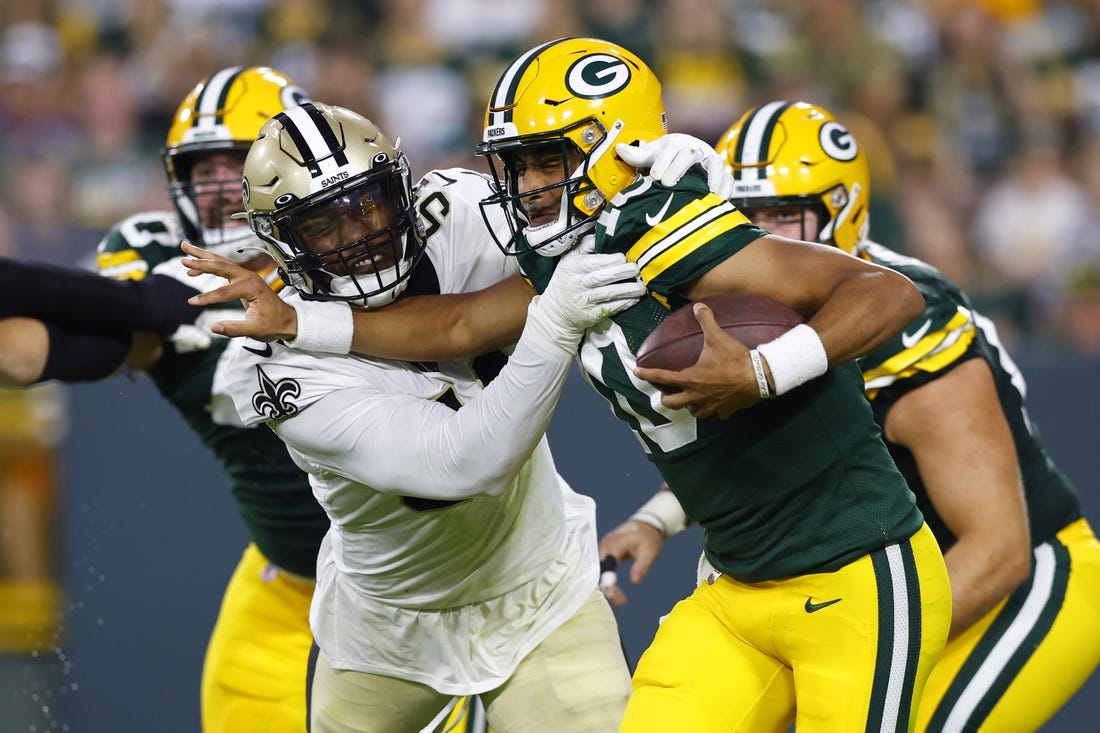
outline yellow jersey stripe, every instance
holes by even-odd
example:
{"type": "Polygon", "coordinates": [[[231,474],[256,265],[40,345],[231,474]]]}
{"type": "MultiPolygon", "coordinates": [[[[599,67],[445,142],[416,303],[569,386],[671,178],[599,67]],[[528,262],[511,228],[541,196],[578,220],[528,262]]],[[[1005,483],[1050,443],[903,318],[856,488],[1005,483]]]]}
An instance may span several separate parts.
{"type": "Polygon", "coordinates": [[[877,367],[864,371],[865,388],[870,396],[897,381],[911,377],[919,371],[935,373],[956,360],[966,352],[976,335],[976,329],[971,312],[960,306],[950,321],[942,328],[924,337],[910,348],[900,352],[877,367]]]}
{"type": "Polygon", "coordinates": [[[747,220],[739,210],[734,210],[690,233],[679,241],[671,244],[640,268],[643,282],[647,284],[677,263],[685,259],[692,253],[725,232],[730,231],[747,222],[747,220]]]}
{"type": "Polygon", "coordinates": [[[728,212],[737,211],[732,205],[720,199],[712,193],[683,206],[672,216],[656,224],[627,250],[627,259],[638,263],[640,267],[644,267],[648,258],[656,257],[663,247],[675,242],[712,220],[728,212]]]}
{"type": "Polygon", "coordinates": [[[97,267],[101,274],[114,279],[137,280],[143,279],[148,273],[148,263],[142,258],[138,252],[132,249],[115,252],[101,252],[97,254],[97,267]]]}

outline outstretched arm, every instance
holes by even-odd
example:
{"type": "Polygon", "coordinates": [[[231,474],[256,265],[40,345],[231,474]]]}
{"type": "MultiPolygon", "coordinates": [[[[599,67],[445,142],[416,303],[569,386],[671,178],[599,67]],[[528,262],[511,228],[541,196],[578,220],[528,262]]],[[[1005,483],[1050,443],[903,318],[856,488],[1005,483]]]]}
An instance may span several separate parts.
{"type": "MultiPolygon", "coordinates": [[[[129,332],[91,334],[71,332],[35,319],[13,317],[0,320],[0,385],[9,387],[24,386],[54,379],[67,382],[94,381],[110,375],[125,362],[128,354],[133,355],[139,351],[136,345],[143,339],[133,338],[129,332]]],[[[140,331],[137,335],[145,335],[159,344],[159,337],[140,331]]]]}
{"type": "Polygon", "coordinates": [[[191,273],[210,273],[227,279],[227,285],[191,298],[191,304],[202,306],[240,299],[246,308],[245,319],[237,321],[219,321],[211,326],[215,333],[231,337],[246,336],[265,341],[281,340],[293,341],[299,337],[300,318],[325,322],[349,317],[354,325],[350,351],[365,355],[413,361],[471,357],[497,350],[513,343],[519,338],[534,291],[520,276],[513,276],[476,293],[439,296],[407,296],[382,309],[365,310],[334,302],[301,303],[297,309],[278,296],[258,275],[208,251],[184,243],[183,248],[190,257],[184,261],[191,273]]]}
{"type": "Polygon", "coordinates": [[[120,330],[147,331],[164,336],[173,334],[180,325],[193,323],[201,311],[186,302],[196,290],[167,276],[152,275],[139,281],[118,281],[78,268],[0,258],[0,317],[18,316],[36,319],[73,332],[92,334],[117,334],[120,330]]]}

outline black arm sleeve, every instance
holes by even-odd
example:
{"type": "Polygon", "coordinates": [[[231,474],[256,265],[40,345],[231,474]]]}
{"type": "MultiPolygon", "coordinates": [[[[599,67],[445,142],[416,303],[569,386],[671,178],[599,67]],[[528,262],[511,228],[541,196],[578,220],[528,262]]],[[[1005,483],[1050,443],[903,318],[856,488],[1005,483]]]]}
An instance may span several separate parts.
{"type": "Polygon", "coordinates": [[[131,338],[129,333],[119,332],[98,334],[74,333],[63,330],[55,325],[46,323],[49,339],[49,350],[43,370],[37,382],[57,379],[64,382],[96,381],[109,375],[123,365],[130,348],[131,338]]]}
{"type": "Polygon", "coordinates": [[[116,334],[120,331],[150,331],[163,336],[172,334],[180,325],[193,323],[202,309],[189,305],[186,300],[199,291],[167,276],[154,274],[140,281],[117,281],[78,268],[0,258],[0,317],[19,316],[34,318],[75,333],[94,334],[116,334]]]}

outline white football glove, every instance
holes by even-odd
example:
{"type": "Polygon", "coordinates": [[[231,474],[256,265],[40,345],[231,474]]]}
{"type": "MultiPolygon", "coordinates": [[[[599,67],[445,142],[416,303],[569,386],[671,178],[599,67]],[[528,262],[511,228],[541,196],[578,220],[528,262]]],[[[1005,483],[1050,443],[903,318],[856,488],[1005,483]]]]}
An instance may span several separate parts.
{"type": "Polygon", "coordinates": [[[548,341],[568,354],[573,354],[585,330],[603,319],[619,313],[632,305],[647,292],[636,264],[628,261],[622,253],[594,254],[594,235],[585,236],[576,248],[562,256],[544,292],[533,300],[528,312],[527,323],[548,341]]]}
{"type": "Polygon", "coordinates": [[[734,180],[721,157],[710,145],[698,138],[683,133],[668,133],[652,141],[642,142],[636,146],[623,143],[616,144],[616,153],[629,165],[640,168],[648,168],[652,177],[664,186],[674,186],[693,165],[700,164],[706,172],[710,191],[726,201],[734,191],[734,180]]]}
{"type": "Polygon", "coordinates": [[[240,317],[241,311],[237,309],[225,309],[205,308],[198,316],[193,324],[185,324],[178,327],[176,331],[167,338],[174,346],[177,353],[187,353],[209,349],[215,339],[221,339],[226,337],[213,333],[210,329],[214,322],[240,317]]]}

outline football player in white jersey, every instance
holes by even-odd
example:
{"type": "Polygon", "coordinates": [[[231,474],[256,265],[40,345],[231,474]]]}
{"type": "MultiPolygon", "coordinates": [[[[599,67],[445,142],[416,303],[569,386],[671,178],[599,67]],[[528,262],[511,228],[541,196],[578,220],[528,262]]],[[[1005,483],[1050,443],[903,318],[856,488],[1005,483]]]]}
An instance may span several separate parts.
{"type": "MultiPolygon", "coordinates": [[[[631,688],[611,609],[598,589],[594,503],[571,490],[558,475],[543,435],[584,328],[634,303],[645,290],[623,256],[580,253],[564,260],[546,293],[532,301],[522,335],[510,356],[434,363],[412,363],[319,353],[300,341],[264,343],[239,340],[215,384],[215,415],[237,414],[245,425],[267,424],[283,439],[332,521],[318,559],[311,625],[319,651],[312,692],[312,731],[417,731],[454,696],[480,694],[492,727],[510,731],[616,731],[631,688]]],[[[483,289],[516,271],[490,238],[477,203],[492,191],[486,176],[458,169],[431,172],[413,194],[407,159],[370,121],[347,109],[307,103],[278,114],[265,125],[246,158],[244,184],[249,223],[279,262],[301,319],[333,309],[310,310],[311,301],[341,301],[376,308],[406,293],[458,293],[483,289]]]]}

